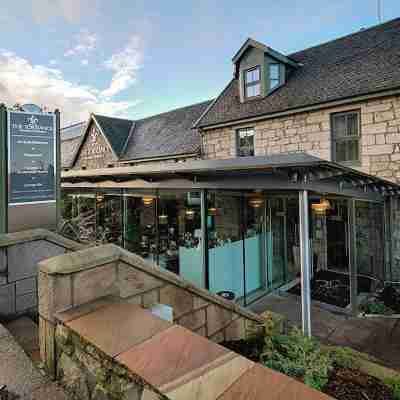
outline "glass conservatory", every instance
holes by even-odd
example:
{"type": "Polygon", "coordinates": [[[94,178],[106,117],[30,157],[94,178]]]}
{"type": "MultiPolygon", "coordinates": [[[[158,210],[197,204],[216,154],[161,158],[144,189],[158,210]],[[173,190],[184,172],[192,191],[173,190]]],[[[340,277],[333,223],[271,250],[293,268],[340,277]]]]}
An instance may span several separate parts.
{"type": "Polygon", "coordinates": [[[388,254],[389,217],[391,197],[397,195],[399,189],[393,184],[338,165],[306,155],[297,154],[277,157],[248,157],[239,159],[196,161],[174,165],[173,170],[162,167],[149,170],[146,166],[63,172],[63,205],[61,231],[67,236],[86,243],[115,243],[203,288],[246,306],[277,289],[302,298],[303,312],[303,326],[307,327],[310,300],[317,301],[355,312],[360,296],[372,291],[386,280],[391,280],[391,258],[388,254]]]}

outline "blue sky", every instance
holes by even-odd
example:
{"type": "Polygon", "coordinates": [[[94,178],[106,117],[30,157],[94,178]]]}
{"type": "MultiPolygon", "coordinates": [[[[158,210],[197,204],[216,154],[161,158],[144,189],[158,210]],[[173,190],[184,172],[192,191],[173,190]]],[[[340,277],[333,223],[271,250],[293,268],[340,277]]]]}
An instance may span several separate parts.
{"type": "MultiPolygon", "coordinates": [[[[231,0],[174,1],[156,0],[16,0],[0,2],[0,100],[8,104],[33,102],[52,109],[61,108],[64,124],[85,119],[90,111],[118,115],[135,119],[215,97],[225,87],[232,75],[231,58],[247,37],[252,37],[286,54],[377,24],[377,0],[331,0],[275,1],[255,0],[243,2],[231,0]]],[[[382,0],[383,22],[400,16],[400,2],[396,0],[382,0]]]]}

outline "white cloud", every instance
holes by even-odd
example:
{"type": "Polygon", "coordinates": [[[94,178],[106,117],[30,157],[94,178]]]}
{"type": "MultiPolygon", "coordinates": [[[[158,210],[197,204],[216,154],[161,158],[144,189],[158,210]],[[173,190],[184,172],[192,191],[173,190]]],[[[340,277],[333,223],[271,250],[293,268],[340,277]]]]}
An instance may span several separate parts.
{"type": "Polygon", "coordinates": [[[81,65],[86,66],[90,63],[89,62],[87,59],[83,59],[82,61],[81,59],[81,65]]]}
{"type": "Polygon", "coordinates": [[[96,14],[99,0],[31,0],[32,6],[32,14],[36,23],[40,24],[46,22],[50,19],[58,17],[63,17],[68,23],[77,23],[81,21],[84,16],[96,14]]]}
{"type": "Polygon", "coordinates": [[[63,125],[79,121],[85,120],[90,112],[95,112],[113,115],[123,115],[127,110],[136,105],[140,101],[112,101],[103,98],[99,90],[90,86],[76,84],[65,79],[60,70],[40,65],[33,65],[27,60],[7,50],[0,50],[0,74],[2,78],[0,84],[0,99],[10,106],[16,103],[34,103],[42,106],[46,106],[48,110],[60,109],[63,125]]]}
{"type": "Polygon", "coordinates": [[[126,47],[111,56],[104,64],[107,69],[113,71],[113,75],[109,87],[101,92],[102,96],[108,98],[113,96],[133,85],[137,79],[137,72],[141,67],[143,59],[143,44],[141,38],[137,35],[133,35],[130,39],[126,47]]]}
{"type": "Polygon", "coordinates": [[[78,55],[87,55],[96,48],[98,40],[98,36],[97,35],[86,30],[82,30],[80,33],[75,36],[76,41],[76,45],[69,49],[64,53],[64,56],[67,57],[78,55]]]}

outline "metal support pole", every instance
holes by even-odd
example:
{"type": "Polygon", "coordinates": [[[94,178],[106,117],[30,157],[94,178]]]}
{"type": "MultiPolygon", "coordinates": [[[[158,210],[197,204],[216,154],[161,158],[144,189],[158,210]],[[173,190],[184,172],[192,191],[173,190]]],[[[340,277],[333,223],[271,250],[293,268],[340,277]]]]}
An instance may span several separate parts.
{"type": "Polygon", "coordinates": [[[8,144],[7,119],[7,110],[5,105],[1,103],[0,108],[0,233],[7,233],[8,229],[8,150],[7,152],[8,144]]]}
{"type": "Polygon", "coordinates": [[[207,191],[203,189],[201,192],[201,245],[202,259],[203,277],[204,287],[209,290],[209,271],[208,248],[208,226],[207,222],[208,216],[207,193],[207,191]]]}
{"type": "Polygon", "coordinates": [[[348,202],[348,236],[349,258],[350,289],[350,296],[351,312],[354,316],[358,314],[358,298],[357,265],[357,259],[356,236],[356,221],[355,200],[351,198],[348,202]]]}
{"type": "Polygon", "coordinates": [[[310,251],[309,228],[308,192],[307,190],[299,191],[299,209],[300,231],[300,245],[301,267],[301,290],[302,312],[302,324],[303,334],[306,336],[311,336],[311,295],[310,284],[311,272],[310,251]]]}
{"type": "Polygon", "coordinates": [[[62,194],[61,183],[61,167],[62,169],[61,160],[61,149],[60,116],[60,112],[57,108],[54,113],[56,120],[56,130],[55,134],[56,146],[56,154],[54,155],[55,159],[55,167],[56,175],[55,179],[56,211],[56,230],[58,231],[60,225],[61,219],[61,198],[62,194]]]}

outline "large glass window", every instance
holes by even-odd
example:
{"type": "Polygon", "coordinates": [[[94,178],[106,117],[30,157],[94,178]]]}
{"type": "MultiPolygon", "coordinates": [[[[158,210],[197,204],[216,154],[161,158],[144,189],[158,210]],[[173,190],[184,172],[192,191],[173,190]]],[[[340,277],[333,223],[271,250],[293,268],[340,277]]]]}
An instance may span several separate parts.
{"type": "Polygon", "coordinates": [[[237,134],[237,154],[239,157],[254,156],[255,152],[254,151],[254,137],[255,135],[254,128],[241,128],[243,129],[238,129],[237,134]]]}
{"type": "Polygon", "coordinates": [[[356,203],[356,243],[357,249],[356,253],[357,261],[357,271],[359,275],[366,275],[379,280],[385,280],[384,261],[384,234],[383,230],[384,224],[383,209],[383,205],[374,203],[358,201],[356,203]]]}
{"type": "Polygon", "coordinates": [[[235,193],[209,192],[208,219],[208,253],[209,275],[209,287],[211,292],[218,293],[236,301],[244,298],[244,283],[243,244],[241,226],[242,213],[241,209],[242,205],[242,197],[241,193],[235,193]]]}
{"type": "Polygon", "coordinates": [[[88,243],[92,243],[96,241],[96,214],[95,193],[91,192],[81,193],[73,192],[66,190],[62,190],[62,196],[61,215],[62,219],[59,228],[61,233],[65,236],[77,241],[88,243]]]}
{"type": "Polygon", "coordinates": [[[348,162],[346,163],[358,162],[360,159],[360,113],[356,110],[351,112],[332,114],[331,119],[333,154],[333,160],[339,162],[348,162]]]}
{"type": "Polygon", "coordinates": [[[244,72],[244,76],[245,96],[246,98],[250,98],[252,97],[259,96],[261,93],[260,67],[258,66],[245,71],[244,72]]]}
{"type": "Polygon", "coordinates": [[[124,192],[124,247],[128,250],[139,255],[145,259],[153,262],[157,262],[157,232],[156,213],[157,201],[155,192],[136,190],[124,192]]]}
{"type": "Polygon", "coordinates": [[[114,243],[121,246],[123,245],[123,205],[122,201],[123,199],[121,191],[112,193],[108,192],[98,192],[96,195],[96,235],[98,243],[114,243]]]}
{"type": "Polygon", "coordinates": [[[201,223],[200,192],[190,192],[175,190],[159,190],[158,219],[159,241],[159,265],[164,268],[170,271],[180,275],[184,278],[199,286],[204,288],[204,274],[202,253],[201,246],[201,223]]]}
{"type": "Polygon", "coordinates": [[[243,238],[244,242],[244,250],[245,283],[244,283],[246,299],[246,304],[250,303],[266,293],[268,277],[267,278],[266,235],[266,200],[263,194],[259,193],[245,193],[243,200],[244,232],[243,238]]]}

